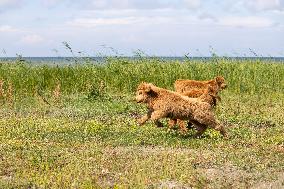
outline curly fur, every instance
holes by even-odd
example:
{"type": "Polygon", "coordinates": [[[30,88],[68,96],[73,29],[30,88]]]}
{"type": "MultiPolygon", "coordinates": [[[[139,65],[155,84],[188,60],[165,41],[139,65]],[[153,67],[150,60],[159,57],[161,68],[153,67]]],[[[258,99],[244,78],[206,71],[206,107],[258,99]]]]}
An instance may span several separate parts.
{"type": "Polygon", "coordinates": [[[158,121],[162,118],[169,118],[174,119],[181,120],[179,124],[181,128],[185,133],[187,130],[183,120],[187,120],[194,124],[198,131],[195,136],[201,136],[205,130],[209,127],[219,131],[223,136],[227,136],[226,132],[222,124],[219,123],[216,119],[212,108],[210,104],[205,102],[198,98],[190,98],[182,95],[176,92],[171,91],[161,88],[157,87],[150,83],[145,83],[143,82],[137,87],[136,98],[137,103],[145,103],[148,108],[148,113],[139,119],[139,124],[143,124],[149,119],[153,121],[156,125],[160,126],[161,123],[158,121]]]}
{"type": "MultiPolygon", "coordinates": [[[[176,80],[174,84],[175,91],[179,92],[183,95],[193,98],[199,98],[200,96],[200,100],[201,100],[208,103],[214,108],[217,104],[217,100],[221,102],[221,99],[219,95],[218,97],[218,92],[226,88],[227,86],[224,77],[220,76],[218,76],[214,78],[214,79],[206,81],[186,80],[182,79],[176,80]],[[208,89],[211,90],[211,94],[215,94],[213,95],[208,95],[208,89]],[[211,86],[211,88],[210,89],[207,87],[211,86]]],[[[177,120],[170,120],[169,123],[171,129],[177,122],[177,120]]],[[[187,127],[191,127],[192,124],[189,122],[187,127]]]]}
{"type": "Polygon", "coordinates": [[[227,85],[224,78],[221,76],[217,76],[217,77],[211,80],[205,81],[187,80],[180,79],[175,81],[174,86],[176,92],[180,93],[184,93],[194,89],[199,89],[204,90],[206,89],[208,85],[210,85],[216,90],[220,91],[226,88],[227,86],[227,85]]]}
{"type": "Polygon", "coordinates": [[[212,107],[216,106],[217,102],[217,100],[221,100],[219,96],[218,95],[219,90],[217,90],[210,85],[208,85],[206,89],[195,89],[182,93],[182,95],[187,96],[193,98],[199,98],[201,101],[209,103],[212,107]]]}
{"type": "MultiPolygon", "coordinates": [[[[205,90],[201,89],[194,89],[190,91],[181,94],[188,97],[197,98],[201,101],[204,102],[209,103],[211,107],[215,107],[218,99],[220,102],[220,98],[218,95],[218,90],[215,89],[217,88],[214,88],[211,86],[209,84],[205,90]]],[[[180,124],[180,121],[179,120],[171,119],[168,123],[170,128],[171,128],[179,122],[180,124]]],[[[188,123],[188,126],[192,125],[190,124],[192,123],[188,123]]]]}

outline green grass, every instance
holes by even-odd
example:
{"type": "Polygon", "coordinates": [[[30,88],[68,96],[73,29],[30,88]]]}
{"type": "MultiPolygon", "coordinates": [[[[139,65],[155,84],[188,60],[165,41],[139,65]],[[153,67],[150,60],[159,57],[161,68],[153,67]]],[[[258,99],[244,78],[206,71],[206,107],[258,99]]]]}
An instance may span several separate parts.
{"type": "Polygon", "coordinates": [[[225,59],[213,59],[208,62],[164,62],[160,60],[146,59],[130,60],[114,58],[104,65],[42,66],[35,66],[17,63],[13,64],[3,63],[0,67],[0,80],[4,81],[0,98],[0,188],[159,188],[182,187],[205,188],[270,188],[268,187],[280,188],[284,186],[284,70],[284,64],[280,63],[253,61],[249,62],[245,61],[237,62],[225,59]],[[178,130],[168,130],[166,120],[162,121],[166,127],[157,128],[150,122],[143,126],[137,126],[136,119],[146,112],[146,107],[133,101],[135,89],[140,81],[147,81],[171,89],[175,79],[180,78],[205,79],[212,78],[217,75],[224,75],[230,87],[221,93],[222,101],[215,110],[218,118],[223,122],[231,137],[226,141],[216,131],[208,130],[200,140],[193,138],[193,129],[185,136],[179,134],[178,130]],[[54,95],[54,90],[60,83],[60,96],[54,95]]]}
{"type": "Polygon", "coordinates": [[[199,80],[205,80],[220,75],[224,76],[228,82],[230,91],[240,94],[243,93],[255,94],[275,92],[280,93],[284,93],[284,68],[283,63],[272,62],[268,62],[257,60],[233,60],[224,58],[208,60],[208,62],[204,62],[200,60],[190,60],[182,62],[176,61],[170,61],[166,62],[155,59],[141,59],[133,60],[118,58],[109,58],[106,64],[78,64],[67,66],[36,66],[26,63],[0,63],[0,79],[4,81],[4,87],[7,88],[9,83],[13,84],[14,93],[22,95],[34,95],[38,90],[39,92],[52,91],[59,83],[64,94],[77,93],[88,93],[92,90],[98,90],[102,84],[107,87],[106,90],[110,92],[119,92],[128,93],[133,92],[141,81],[145,81],[152,82],[157,85],[163,87],[171,88],[174,81],[179,78],[189,78],[199,80]]]}

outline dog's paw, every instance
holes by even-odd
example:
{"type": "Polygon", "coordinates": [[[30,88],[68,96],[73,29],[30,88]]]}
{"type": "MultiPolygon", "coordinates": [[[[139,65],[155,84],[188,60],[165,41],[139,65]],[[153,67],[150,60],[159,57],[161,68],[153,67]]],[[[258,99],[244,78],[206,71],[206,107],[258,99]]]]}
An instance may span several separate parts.
{"type": "Polygon", "coordinates": [[[140,127],[142,125],[146,122],[144,120],[140,118],[141,119],[137,119],[137,122],[140,127]]]}

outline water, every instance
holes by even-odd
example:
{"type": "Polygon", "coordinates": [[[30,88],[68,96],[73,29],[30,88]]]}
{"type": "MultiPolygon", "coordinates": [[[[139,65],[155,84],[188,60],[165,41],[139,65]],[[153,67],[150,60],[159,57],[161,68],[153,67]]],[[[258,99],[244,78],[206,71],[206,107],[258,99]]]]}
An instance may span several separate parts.
{"type": "MultiPolygon", "coordinates": [[[[94,63],[101,63],[105,62],[106,58],[107,57],[55,57],[0,57],[0,62],[14,62],[17,60],[24,62],[28,62],[30,63],[39,65],[44,64],[51,65],[49,64],[61,65],[65,65],[77,63],[84,63],[89,60],[90,61],[94,63]]],[[[284,63],[284,57],[223,57],[229,60],[255,60],[268,61],[279,62],[284,63]]],[[[213,58],[211,57],[147,57],[145,58],[150,58],[163,60],[168,61],[175,61],[173,60],[184,61],[189,59],[192,60],[209,60],[213,58]]],[[[124,57],[122,58],[133,59],[137,59],[142,57],[124,57]]]]}

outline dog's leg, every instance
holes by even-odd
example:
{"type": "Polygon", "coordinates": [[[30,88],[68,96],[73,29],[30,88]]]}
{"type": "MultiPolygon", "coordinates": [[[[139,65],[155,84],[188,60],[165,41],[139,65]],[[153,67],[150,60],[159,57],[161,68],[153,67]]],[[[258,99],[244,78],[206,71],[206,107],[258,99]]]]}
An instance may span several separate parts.
{"type": "Polygon", "coordinates": [[[187,122],[187,129],[193,129],[194,128],[192,123],[191,122],[187,122]]]}
{"type": "Polygon", "coordinates": [[[200,124],[205,125],[218,131],[226,138],[228,137],[227,134],[226,130],[225,129],[222,124],[219,123],[215,118],[213,113],[211,112],[203,112],[195,116],[195,121],[199,122],[200,124]]]}
{"type": "Polygon", "coordinates": [[[207,127],[206,125],[202,124],[198,123],[200,122],[195,121],[191,121],[191,122],[197,130],[197,133],[193,136],[195,137],[199,137],[206,131],[207,127]]]}
{"type": "Polygon", "coordinates": [[[149,120],[153,111],[152,109],[149,109],[146,115],[145,115],[139,119],[138,118],[138,123],[139,125],[143,125],[147,120],[149,120]]]}
{"type": "Polygon", "coordinates": [[[185,121],[183,120],[177,119],[177,124],[178,124],[180,128],[182,133],[185,134],[186,134],[188,130],[187,129],[186,124],[185,126],[185,121]]]}
{"type": "Polygon", "coordinates": [[[149,118],[147,113],[146,115],[145,115],[139,119],[138,120],[138,124],[141,125],[143,125],[149,118]]]}
{"type": "Polygon", "coordinates": [[[227,132],[226,131],[223,125],[212,115],[208,121],[207,119],[207,124],[205,124],[209,126],[209,127],[214,129],[220,132],[221,135],[222,133],[223,137],[228,138],[227,132]]]}
{"type": "Polygon", "coordinates": [[[171,129],[177,124],[177,120],[175,119],[171,119],[168,121],[169,127],[169,129],[171,129]]]}
{"type": "Polygon", "coordinates": [[[166,112],[162,111],[157,110],[159,111],[155,111],[151,114],[151,118],[150,118],[153,122],[154,120],[155,125],[158,127],[163,127],[162,123],[158,120],[161,118],[166,117],[165,113],[166,112]]]}
{"type": "Polygon", "coordinates": [[[201,124],[198,126],[196,126],[197,131],[195,135],[193,136],[195,137],[199,137],[206,131],[207,127],[207,126],[201,124]]]}
{"type": "Polygon", "coordinates": [[[215,122],[217,122],[215,124],[211,125],[210,126],[216,130],[220,132],[220,134],[221,134],[225,137],[223,138],[228,138],[228,135],[223,125],[216,120],[215,122]]]}

